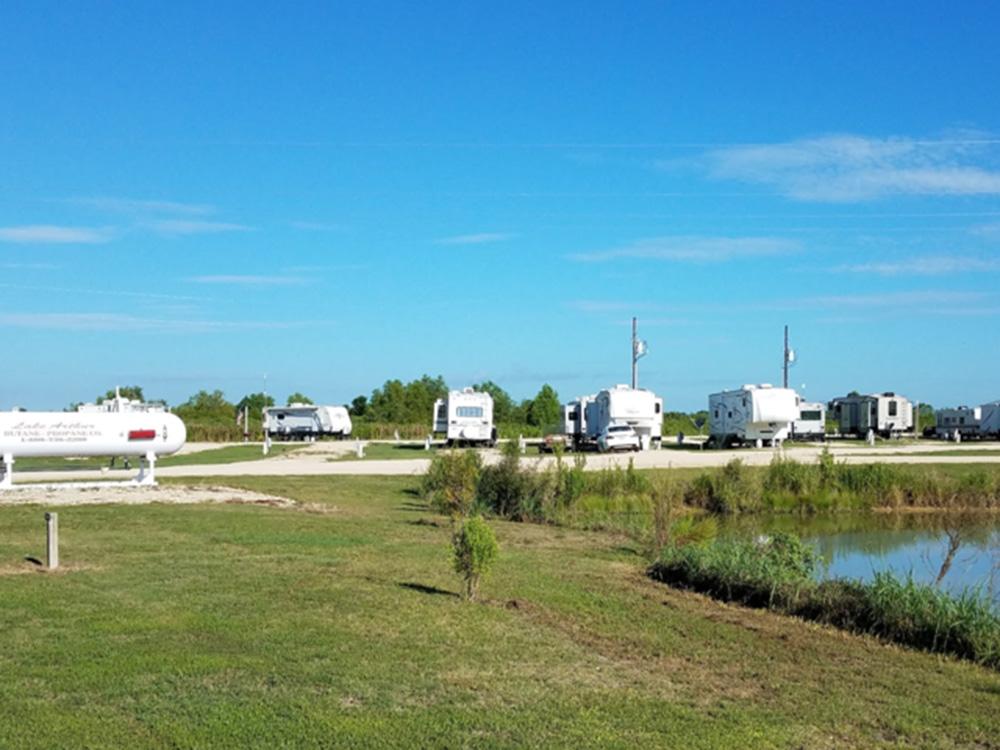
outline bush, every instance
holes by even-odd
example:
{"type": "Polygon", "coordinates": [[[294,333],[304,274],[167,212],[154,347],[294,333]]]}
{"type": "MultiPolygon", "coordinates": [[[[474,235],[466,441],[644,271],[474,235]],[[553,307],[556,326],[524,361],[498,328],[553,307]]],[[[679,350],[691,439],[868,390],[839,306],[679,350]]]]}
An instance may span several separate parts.
{"type": "Polygon", "coordinates": [[[462,577],[464,584],[464,595],[466,599],[473,600],[477,597],[481,579],[489,573],[499,553],[499,547],[493,531],[482,517],[474,516],[465,520],[453,536],[453,563],[455,571],[462,577]]]}
{"type": "Polygon", "coordinates": [[[454,519],[468,514],[474,502],[482,468],[481,459],[476,451],[447,451],[437,453],[432,459],[427,472],[422,478],[421,487],[422,494],[433,503],[440,511],[448,514],[454,519]]]}
{"type": "Polygon", "coordinates": [[[501,449],[502,455],[500,462],[493,466],[487,466],[482,470],[476,497],[478,504],[483,508],[503,518],[520,521],[537,519],[540,514],[540,504],[541,486],[536,476],[522,468],[519,445],[515,440],[504,444],[501,449]]]}

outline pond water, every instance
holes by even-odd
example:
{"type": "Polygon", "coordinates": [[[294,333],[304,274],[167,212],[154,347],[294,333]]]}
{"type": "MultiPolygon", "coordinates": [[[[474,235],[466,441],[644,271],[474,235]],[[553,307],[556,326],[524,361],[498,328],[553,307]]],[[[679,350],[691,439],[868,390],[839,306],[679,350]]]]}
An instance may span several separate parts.
{"type": "Polygon", "coordinates": [[[753,517],[744,516],[727,521],[720,529],[720,535],[749,537],[781,531],[795,533],[817,549],[826,564],[821,576],[869,580],[876,572],[889,570],[901,578],[911,574],[916,581],[933,584],[938,582],[943,589],[955,592],[976,587],[1000,609],[1000,514],[908,513],[852,513],[848,514],[802,516],[792,515],[753,517]]]}

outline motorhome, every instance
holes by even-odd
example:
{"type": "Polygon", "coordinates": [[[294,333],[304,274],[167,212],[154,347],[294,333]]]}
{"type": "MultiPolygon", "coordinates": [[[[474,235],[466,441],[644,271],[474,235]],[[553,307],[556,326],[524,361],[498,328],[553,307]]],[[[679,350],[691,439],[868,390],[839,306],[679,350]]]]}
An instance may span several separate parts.
{"type": "Polygon", "coordinates": [[[352,429],[352,423],[347,409],[342,406],[325,406],[297,403],[282,407],[269,407],[264,409],[263,426],[267,437],[273,440],[304,440],[309,441],[324,437],[344,438],[350,436],[352,429]]]}
{"type": "Polygon", "coordinates": [[[648,389],[633,389],[627,385],[619,384],[593,395],[579,398],[564,407],[564,431],[574,448],[596,447],[599,436],[613,425],[626,425],[631,427],[638,436],[642,450],[659,446],[662,437],[663,399],[648,389]]]}
{"type": "Polygon", "coordinates": [[[738,389],[716,393],[709,396],[709,443],[719,447],[750,443],[760,446],[781,442],[789,437],[794,422],[800,417],[799,398],[793,389],[777,388],[769,384],[745,385],[738,389]]]}
{"type": "Polygon", "coordinates": [[[433,422],[433,431],[435,435],[443,436],[449,446],[465,444],[474,445],[495,445],[497,440],[497,430],[493,423],[493,400],[489,393],[476,391],[470,387],[462,390],[451,390],[446,398],[437,400],[434,405],[433,422]]]}
{"type": "Polygon", "coordinates": [[[833,400],[830,407],[839,424],[840,434],[866,437],[870,432],[883,437],[897,437],[913,429],[913,407],[908,399],[892,392],[865,395],[853,394],[833,400]]]}
{"type": "Polygon", "coordinates": [[[825,440],[826,428],[826,405],[818,402],[806,402],[800,400],[798,404],[798,415],[792,425],[791,438],[797,440],[825,440]]]}
{"type": "Polygon", "coordinates": [[[935,415],[936,426],[934,432],[936,437],[951,440],[956,439],[956,435],[963,439],[979,437],[980,433],[982,411],[981,407],[973,407],[962,406],[955,408],[945,408],[936,410],[935,415]]]}

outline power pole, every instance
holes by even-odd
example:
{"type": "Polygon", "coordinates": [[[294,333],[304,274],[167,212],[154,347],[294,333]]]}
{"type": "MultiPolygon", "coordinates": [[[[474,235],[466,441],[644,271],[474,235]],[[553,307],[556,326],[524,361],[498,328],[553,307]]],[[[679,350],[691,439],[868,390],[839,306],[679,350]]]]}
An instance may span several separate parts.
{"type": "Polygon", "coordinates": [[[633,317],[632,322],[632,349],[631,372],[631,385],[633,390],[638,388],[638,360],[649,352],[647,342],[638,338],[637,329],[637,318],[633,317]]]}
{"type": "Polygon", "coordinates": [[[631,386],[633,390],[637,388],[638,384],[638,366],[637,345],[638,341],[637,334],[637,317],[632,317],[632,333],[631,346],[632,350],[631,373],[631,386]]]}
{"type": "Polygon", "coordinates": [[[790,360],[789,335],[789,328],[787,324],[784,327],[784,338],[783,361],[783,388],[788,388],[788,375],[790,360]]]}

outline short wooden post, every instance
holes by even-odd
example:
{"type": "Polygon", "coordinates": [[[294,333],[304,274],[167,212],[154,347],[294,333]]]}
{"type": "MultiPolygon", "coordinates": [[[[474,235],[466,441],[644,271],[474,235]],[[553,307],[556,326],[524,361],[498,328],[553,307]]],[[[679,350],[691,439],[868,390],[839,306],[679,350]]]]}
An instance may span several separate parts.
{"type": "Polygon", "coordinates": [[[58,513],[45,513],[47,537],[46,552],[46,563],[48,569],[53,570],[59,568],[58,517],[58,513]]]}

